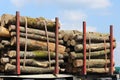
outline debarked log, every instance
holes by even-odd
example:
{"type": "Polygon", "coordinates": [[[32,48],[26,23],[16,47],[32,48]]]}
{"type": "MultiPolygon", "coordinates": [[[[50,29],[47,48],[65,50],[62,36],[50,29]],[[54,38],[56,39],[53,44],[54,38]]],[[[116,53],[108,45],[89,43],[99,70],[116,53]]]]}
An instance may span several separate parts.
{"type": "MultiPolygon", "coordinates": [[[[51,31],[55,31],[55,22],[51,20],[46,19],[42,17],[36,18],[27,17],[23,16],[20,16],[20,24],[21,26],[25,26],[26,23],[28,26],[29,27],[41,29],[45,30],[45,25],[46,25],[48,30],[51,31]]],[[[4,26],[6,25],[4,24],[16,24],[16,17],[14,15],[8,14],[3,14],[1,17],[1,25],[4,26]]],[[[60,26],[59,25],[59,27],[60,27],[60,26]]]]}
{"type": "MultiPolygon", "coordinates": [[[[46,36],[46,34],[45,30],[35,29],[31,28],[27,28],[27,33],[30,34],[34,34],[42,36],[46,36]]],[[[55,33],[53,32],[47,31],[48,36],[51,38],[55,38],[55,33]]],[[[10,25],[9,28],[10,33],[12,31],[16,31],[16,26],[14,25],[10,25]]],[[[21,26],[20,27],[20,32],[25,33],[26,33],[26,31],[25,27],[21,26]]],[[[62,39],[62,37],[60,33],[58,38],[61,39],[62,39]]],[[[11,35],[12,35],[12,34],[11,33],[11,35]]]]}
{"type": "MultiPolygon", "coordinates": [[[[91,58],[97,58],[104,55],[104,56],[108,54],[110,54],[110,49],[105,49],[107,50],[103,50],[91,52],[89,54],[87,51],[86,55],[87,59],[90,55],[91,58]]],[[[70,55],[71,58],[74,59],[82,59],[83,57],[83,53],[81,53],[71,52],[70,55]]]]}
{"type": "MultiPolygon", "coordinates": [[[[46,41],[47,43],[47,37],[46,36],[42,36],[34,34],[30,34],[26,33],[28,34],[24,33],[20,33],[20,37],[26,38],[25,37],[27,36],[28,39],[30,39],[42,41],[46,41]]],[[[55,43],[55,38],[52,38],[48,37],[49,42],[51,42],[55,43]]],[[[11,32],[11,34],[10,32],[11,36],[16,36],[16,32],[11,32]]],[[[59,44],[64,44],[63,40],[59,40],[59,44]]]]}
{"type": "MultiPolygon", "coordinates": [[[[20,51],[20,58],[24,58],[24,54],[26,54],[26,58],[33,58],[44,59],[42,58],[46,59],[47,58],[48,60],[48,52],[46,51],[28,51],[25,53],[24,51],[20,51]]],[[[12,58],[16,58],[16,51],[14,49],[13,51],[9,51],[8,54],[9,57],[12,58]]],[[[55,52],[50,52],[50,56],[51,58],[55,58],[55,52]]],[[[57,55],[60,57],[58,58],[63,58],[63,55],[61,54],[57,55]]]]}
{"type": "Polygon", "coordinates": [[[3,57],[1,58],[0,59],[0,63],[3,64],[9,63],[9,58],[7,57],[3,57]]]}
{"type": "MultiPolygon", "coordinates": [[[[92,59],[88,60],[87,58],[86,63],[86,67],[92,68],[93,67],[98,68],[102,68],[106,66],[106,67],[110,67],[110,59],[92,59]]],[[[82,59],[78,59],[73,61],[73,66],[76,67],[82,67],[83,65],[83,60],[82,59]]]]}
{"type": "MultiPolygon", "coordinates": [[[[54,69],[54,67],[48,68],[35,67],[25,66],[26,67],[20,66],[21,73],[35,74],[40,73],[38,74],[45,73],[53,73],[54,69]]],[[[5,67],[5,72],[9,72],[8,73],[10,72],[10,74],[14,74],[16,70],[16,66],[14,65],[10,65],[12,64],[7,63],[5,67]]]]}
{"type": "MultiPolygon", "coordinates": [[[[110,48],[110,43],[98,43],[94,44],[86,44],[86,48],[87,52],[90,48],[91,51],[95,51],[104,50],[105,48],[108,49],[110,48]]],[[[75,45],[74,49],[77,53],[78,52],[83,50],[83,45],[81,44],[76,44],[78,45],[75,45]]],[[[114,41],[113,43],[113,47],[115,48],[116,47],[116,43],[114,41]]]]}
{"type": "MultiPolygon", "coordinates": [[[[47,42],[39,41],[34,40],[30,39],[27,39],[27,49],[30,50],[42,50],[47,51],[47,42]]],[[[55,43],[48,42],[50,43],[48,43],[49,49],[50,51],[55,52],[55,43]]],[[[58,53],[65,53],[65,46],[59,45],[58,46],[58,53]]],[[[24,38],[20,38],[20,45],[23,49],[25,47],[26,39],[24,38]]],[[[16,37],[13,37],[11,40],[11,46],[14,45],[16,45],[16,37]]]]}
{"type": "MultiPolygon", "coordinates": [[[[50,60],[50,62],[48,61],[40,61],[33,59],[26,59],[25,61],[25,65],[28,66],[41,67],[48,67],[50,65],[48,64],[54,65],[55,64],[55,60],[50,60]]],[[[10,64],[14,64],[15,66],[16,62],[16,59],[11,59],[10,62],[10,64]]],[[[63,64],[64,62],[64,60],[58,60],[59,64],[63,64]]],[[[21,59],[20,62],[21,65],[23,65],[24,61],[24,59],[21,59]]]]}

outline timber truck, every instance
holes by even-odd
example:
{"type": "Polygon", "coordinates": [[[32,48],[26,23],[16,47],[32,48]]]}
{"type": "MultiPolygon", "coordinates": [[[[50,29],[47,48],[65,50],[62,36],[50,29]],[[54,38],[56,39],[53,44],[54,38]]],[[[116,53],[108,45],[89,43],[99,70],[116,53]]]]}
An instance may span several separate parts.
{"type": "MultiPolygon", "coordinates": [[[[55,63],[53,72],[48,74],[21,74],[21,70],[23,69],[24,71],[24,68],[21,68],[20,63],[21,65],[20,59],[21,61],[20,56],[20,36],[19,38],[20,32],[20,14],[17,10],[16,15],[16,19],[15,17],[16,25],[16,48],[15,46],[16,50],[16,60],[15,62],[16,66],[13,66],[11,67],[12,69],[15,68],[15,73],[13,74],[6,74],[3,72],[0,73],[0,80],[120,80],[120,73],[118,70],[117,73],[114,69],[113,64],[114,66],[114,62],[113,55],[114,57],[113,50],[113,27],[111,24],[110,29],[110,35],[109,33],[110,37],[109,39],[110,43],[110,57],[109,55],[110,60],[110,64],[109,64],[110,66],[108,72],[106,73],[94,74],[96,73],[91,74],[93,73],[87,73],[87,66],[86,61],[87,63],[86,57],[87,53],[86,52],[86,23],[84,20],[83,25],[83,59],[82,57],[83,61],[83,64],[81,68],[82,68],[77,74],[64,72],[60,72],[59,62],[58,62],[59,60],[58,55],[59,57],[58,51],[58,47],[59,41],[58,37],[59,33],[58,35],[59,29],[59,23],[58,18],[55,18],[55,63]]],[[[8,70],[10,67],[9,65],[8,70]]],[[[2,54],[1,52],[0,54],[2,54]]],[[[0,67],[2,69],[1,67],[3,66],[0,67]]]]}

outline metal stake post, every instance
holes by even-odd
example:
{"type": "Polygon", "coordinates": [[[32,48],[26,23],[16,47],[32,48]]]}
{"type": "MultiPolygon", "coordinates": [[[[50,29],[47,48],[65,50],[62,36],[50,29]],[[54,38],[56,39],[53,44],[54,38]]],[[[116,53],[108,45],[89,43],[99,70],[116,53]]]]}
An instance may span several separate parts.
{"type": "Polygon", "coordinates": [[[16,63],[17,61],[16,66],[16,71],[17,75],[20,75],[20,14],[17,10],[16,15],[16,34],[17,32],[16,39],[16,54],[17,52],[16,59],[16,63]]]}

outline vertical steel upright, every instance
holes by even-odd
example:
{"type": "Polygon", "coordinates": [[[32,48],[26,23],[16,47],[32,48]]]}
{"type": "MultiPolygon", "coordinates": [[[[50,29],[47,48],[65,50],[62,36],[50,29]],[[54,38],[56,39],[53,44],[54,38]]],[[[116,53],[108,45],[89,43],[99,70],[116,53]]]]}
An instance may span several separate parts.
{"type": "Polygon", "coordinates": [[[114,56],[113,55],[113,25],[110,25],[110,75],[113,75],[113,60],[114,56]]]}
{"type": "Polygon", "coordinates": [[[86,23],[87,22],[83,21],[83,56],[84,54],[83,59],[83,75],[86,75],[86,23]]]}
{"type": "Polygon", "coordinates": [[[59,69],[58,56],[58,44],[59,46],[58,39],[58,34],[59,24],[59,20],[57,16],[55,19],[55,28],[56,26],[55,34],[55,38],[56,42],[55,47],[55,54],[56,52],[55,57],[55,62],[56,60],[55,69],[55,75],[59,74],[59,69]]]}
{"type": "Polygon", "coordinates": [[[17,10],[16,13],[16,34],[17,32],[16,39],[16,54],[17,52],[16,59],[16,63],[17,61],[16,66],[16,71],[17,75],[20,75],[21,71],[20,73],[20,14],[17,10]]]}

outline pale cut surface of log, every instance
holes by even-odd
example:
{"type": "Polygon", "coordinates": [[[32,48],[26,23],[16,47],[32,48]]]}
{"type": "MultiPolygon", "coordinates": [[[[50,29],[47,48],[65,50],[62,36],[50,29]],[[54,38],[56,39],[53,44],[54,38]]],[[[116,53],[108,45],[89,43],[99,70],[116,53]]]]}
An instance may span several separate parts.
{"type": "MultiPolygon", "coordinates": [[[[45,30],[35,29],[31,28],[27,28],[27,33],[30,34],[34,34],[44,36],[46,36],[46,34],[45,30]]],[[[55,38],[55,33],[53,32],[47,31],[49,37],[51,38],[55,38]]],[[[16,30],[16,26],[14,25],[10,25],[9,27],[9,31],[15,31],[16,30]]],[[[26,31],[25,27],[21,26],[20,27],[20,32],[21,32],[25,33],[26,31]]],[[[62,39],[62,37],[60,33],[59,35],[59,39],[62,39]]]]}
{"type": "MultiPolygon", "coordinates": [[[[91,58],[94,58],[105,55],[106,54],[110,54],[110,50],[108,49],[107,48],[105,52],[105,50],[96,51],[88,53],[87,51],[86,56],[88,58],[90,54],[91,58]]],[[[79,53],[71,52],[70,55],[71,58],[73,59],[77,58],[75,59],[82,59],[83,57],[83,53],[79,53]]]]}
{"type": "Polygon", "coordinates": [[[0,37],[10,37],[10,33],[9,33],[8,29],[4,28],[6,27],[0,26],[0,37]]]}
{"type": "MultiPolygon", "coordinates": [[[[28,26],[29,27],[36,28],[40,29],[45,30],[45,26],[44,21],[46,23],[48,31],[55,31],[55,22],[44,18],[43,17],[35,18],[28,17],[20,16],[20,24],[21,26],[25,26],[26,23],[28,26]],[[26,21],[27,18],[27,23],[26,21]]],[[[6,25],[4,24],[14,24],[12,25],[16,24],[16,19],[14,15],[8,14],[3,14],[1,17],[1,25],[4,26],[6,25]]],[[[59,25],[59,27],[60,27],[60,26],[59,25]]]]}
{"type": "MultiPolygon", "coordinates": [[[[107,64],[107,67],[110,67],[110,60],[109,59],[105,60],[107,59],[92,59],[88,60],[87,58],[86,62],[86,66],[92,68],[92,67],[99,68],[105,67],[107,64]]],[[[81,59],[77,59],[79,60],[74,60],[73,62],[73,66],[76,67],[82,67],[83,65],[83,60],[81,59]]]]}
{"type": "MultiPolygon", "coordinates": [[[[27,46],[28,50],[43,50],[47,51],[47,42],[39,41],[28,39],[27,40],[27,46]]],[[[59,45],[58,46],[58,53],[64,54],[65,52],[65,46],[59,45]]],[[[49,47],[49,50],[53,52],[55,52],[55,43],[48,42],[50,43],[48,43],[49,47]]],[[[25,38],[20,38],[20,46],[24,48],[26,40],[25,38]]],[[[11,38],[11,45],[16,45],[16,39],[14,36],[12,40],[11,38]]]]}
{"type": "MultiPolygon", "coordinates": [[[[104,50],[105,48],[106,47],[106,49],[109,49],[110,48],[110,43],[97,43],[97,44],[91,44],[89,45],[89,44],[86,44],[86,49],[88,51],[89,49],[91,49],[91,51],[99,51],[99,50],[104,50]],[[105,46],[106,45],[106,46],[105,46]]],[[[75,45],[74,49],[76,52],[82,51],[83,50],[83,45],[82,44],[75,45]]],[[[113,42],[113,46],[115,48],[116,47],[116,43],[115,42],[113,42]]]]}
{"type": "MultiPolygon", "coordinates": [[[[46,51],[27,51],[26,54],[26,58],[40,58],[38,59],[44,58],[48,58],[48,52],[46,51]]],[[[11,58],[16,58],[16,51],[13,50],[8,52],[8,56],[11,58]]],[[[20,57],[23,58],[25,53],[24,51],[20,51],[20,57]]],[[[50,54],[51,58],[55,58],[55,53],[54,52],[50,52],[50,54]]],[[[63,58],[63,55],[61,54],[57,55],[60,57],[58,58],[63,58]]]]}
{"type": "MultiPolygon", "coordinates": [[[[54,67],[48,68],[44,68],[36,67],[24,66],[26,67],[20,66],[21,73],[35,74],[40,73],[38,74],[45,73],[53,73],[54,69],[54,67]]],[[[12,72],[9,74],[13,73],[14,74],[16,70],[16,66],[15,65],[7,64],[5,66],[5,72],[12,72]]]]}
{"type": "Polygon", "coordinates": [[[9,58],[7,57],[2,57],[4,58],[0,58],[0,63],[3,64],[9,63],[9,58]]]}

